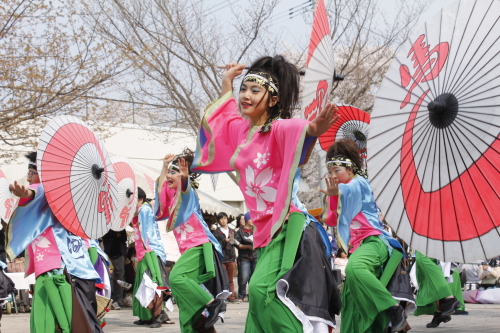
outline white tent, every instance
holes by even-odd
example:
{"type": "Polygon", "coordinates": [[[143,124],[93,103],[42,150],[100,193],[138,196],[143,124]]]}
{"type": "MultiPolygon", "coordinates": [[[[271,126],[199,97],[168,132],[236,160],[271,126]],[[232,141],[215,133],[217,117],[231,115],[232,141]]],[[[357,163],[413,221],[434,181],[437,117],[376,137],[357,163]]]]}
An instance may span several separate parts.
{"type": "MultiPolygon", "coordinates": [[[[160,127],[145,127],[124,124],[109,129],[109,136],[103,140],[108,151],[111,155],[123,156],[129,159],[137,175],[138,185],[144,189],[150,198],[154,198],[154,182],[161,170],[163,157],[169,153],[179,154],[186,147],[194,150],[195,144],[195,138],[186,131],[181,129],[167,129],[160,127]]],[[[205,212],[213,214],[224,211],[229,215],[235,216],[245,211],[243,196],[239,188],[226,174],[222,174],[218,177],[217,190],[213,190],[212,181],[210,175],[203,174],[199,180],[200,184],[199,196],[201,209],[205,212]]],[[[26,176],[28,163],[23,155],[35,149],[27,147],[19,147],[18,150],[22,153],[20,157],[12,161],[0,160],[0,167],[10,182],[17,181],[27,186],[26,176]]],[[[160,220],[159,225],[162,238],[167,254],[168,260],[176,261],[180,255],[173,233],[165,233],[165,222],[160,220]]]]}

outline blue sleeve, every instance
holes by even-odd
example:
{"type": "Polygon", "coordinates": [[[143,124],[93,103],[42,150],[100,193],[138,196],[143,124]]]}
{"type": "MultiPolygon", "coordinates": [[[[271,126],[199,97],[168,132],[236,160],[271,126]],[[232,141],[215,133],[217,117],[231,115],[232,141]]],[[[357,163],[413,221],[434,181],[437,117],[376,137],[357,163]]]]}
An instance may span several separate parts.
{"type": "Polygon", "coordinates": [[[362,188],[355,177],[350,183],[344,184],[339,184],[339,188],[340,192],[339,197],[340,214],[339,215],[338,228],[343,244],[342,245],[346,250],[350,239],[350,225],[353,219],[361,212],[362,206],[362,188]]]}

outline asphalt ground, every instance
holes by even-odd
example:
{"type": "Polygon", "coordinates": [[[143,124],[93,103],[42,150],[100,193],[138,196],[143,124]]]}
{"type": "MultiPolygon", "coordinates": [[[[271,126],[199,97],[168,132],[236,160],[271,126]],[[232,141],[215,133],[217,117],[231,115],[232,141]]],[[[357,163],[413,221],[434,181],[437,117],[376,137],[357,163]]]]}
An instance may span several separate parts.
{"type": "MultiPolygon", "coordinates": [[[[466,309],[470,315],[454,315],[451,321],[445,324],[441,324],[440,327],[429,329],[424,326],[431,321],[432,316],[410,316],[408,320],[412,328],[410,333],[431,332],[435,332],[444,333],[448,332],[459,333],[478,333],[482,332],[495,333],[500,333],[500,304],[466,304],[466,309]]],[[[176,324],[163,325],[162,328],[152,329],[146,326],[133,325],[133,321],[138,319],[132,316],[132,309],[123,307],[121,310],[113,310],[107,314],[107,325],[104,329],[104,332],[159,332],[180,333],[177,306],[173,313],[169,313],[171,320],[176,324]]],[[[222,333],[235,333],[244,332],[245,321],[248,308],[248,303],[244,302],[240,304],[229,303],[227,307],[227,311],[225,315],[225,323],[218,322],[216,326],[217,332],[222,333]]],[[[29,332],[29,313],[4,315],[1,321],[1,332],[6,333],[24,333],[29,332]]],[[[340,326],[341,318],[337,318],[337,329],[333,332],[340,332],[340,326]]]]}

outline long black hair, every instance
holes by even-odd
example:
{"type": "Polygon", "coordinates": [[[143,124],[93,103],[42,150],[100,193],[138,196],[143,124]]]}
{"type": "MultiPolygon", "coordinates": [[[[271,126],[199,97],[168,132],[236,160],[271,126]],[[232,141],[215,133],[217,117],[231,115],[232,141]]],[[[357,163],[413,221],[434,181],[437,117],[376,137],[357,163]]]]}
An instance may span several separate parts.
{"type": "Polygon", "coordinates": [[[138,200],[143,200],[143,203],[148,203],[149,205],[152,199],[147,198],[145,191],[140,187],[137,187],[137,190],[138,200]]]}
{"type": "MultiPolygon", "coordinates": [[[[281,55],[277,55],[273,57],[269,56],[265,56],[258,59],[252,64],[248,70],[248,73],[255,72],[261,72],[268,75],[267,79],[272,78],[273,82],[276,82],[278,87],[278,102],[267,110],[270,119],[277,117],[287,119],[292,117],[293,110],[298,105],[300,88],[300,77],[299,72],[295,65],[289,62],[281,55]]],[[[268,93],[268,97],[267,104],[271,99],[272,95],[268,93]]]]}
{"type": "Polygon", "coordinates": [[[38,152],[34,151],[26,154],[25,156],[31,163],[35,163],[33,164],[29,164],[28,168],[32,169],[37,170],[37,164],[36,166],[37,160],[37,153],[38,152]]]}

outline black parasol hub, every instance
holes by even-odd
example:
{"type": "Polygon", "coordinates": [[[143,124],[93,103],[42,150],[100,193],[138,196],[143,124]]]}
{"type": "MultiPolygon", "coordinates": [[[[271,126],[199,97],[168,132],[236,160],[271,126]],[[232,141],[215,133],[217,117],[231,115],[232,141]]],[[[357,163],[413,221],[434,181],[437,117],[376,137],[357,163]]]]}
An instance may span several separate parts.
{"type": "Polygon", "coordinates": [[[354,130],[353,133],[354,137],[359,141],[364,142],[366,143],[367,139],[366,135],[362,132],[359,130],[354,130]]]}
{"type": "Polygon", "coordinates": [[[126,197],[129,198],[135,193],[133,192],[129,189],[127,189],[126,192],[126,197]]]}
{"type": "Polygon", "coordinates": [[[426,106],[429,111],[429,119],[432,125],[437,128],[442,129],[447,127],[451,125],[455,119],[458,113],[459,108],[459,104],[457,98],[453,94],[449,93],[443,93],[437,97],[431,102],[426,106]]]}
{"type": "Polygon", "coordinates": [[[104,172],[104,168],[100,167],[96,164],[93,164],[91,169],[93,177],[96,179],[100,179],[103,172],[104,172]]]}

